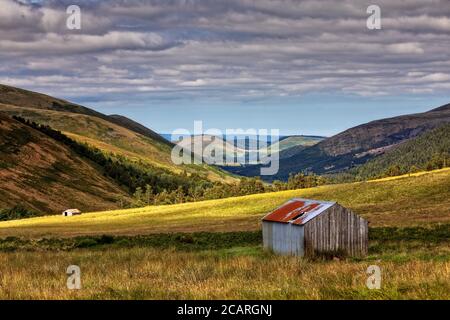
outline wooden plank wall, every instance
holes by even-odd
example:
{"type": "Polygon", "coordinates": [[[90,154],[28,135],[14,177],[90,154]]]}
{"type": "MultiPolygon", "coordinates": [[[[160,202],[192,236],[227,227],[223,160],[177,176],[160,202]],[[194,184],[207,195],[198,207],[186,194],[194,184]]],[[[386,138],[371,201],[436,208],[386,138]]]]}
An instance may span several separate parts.
{"type": "Polygon", "coordinates": [[[305,251],[306,255],[314,255],[320,252],[333,252],[340,251],[351,256],[366,256],[368,249],[368,222],[354,213],[350,210],[336,204],[325,212],[305,224],[304,228],[305,246],[305,251]]]}

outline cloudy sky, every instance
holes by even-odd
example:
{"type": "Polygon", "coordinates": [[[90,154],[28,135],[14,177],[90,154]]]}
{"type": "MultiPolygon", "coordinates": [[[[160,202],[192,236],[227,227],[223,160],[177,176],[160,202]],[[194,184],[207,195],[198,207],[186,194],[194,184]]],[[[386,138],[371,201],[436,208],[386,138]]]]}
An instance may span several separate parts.
{"type": "Polygon", "coordinates": [[[237,0],[210,1],[184,0],[37,1],[0,0],[0,83],[31,89],[74,101],[105,113],[124,114],[160,132],[169,132],[176,128],[193,128],[193,120],[203,120],[206,128],[278,128],[284,133],[331,135],[351,126],[382,117],[422,111],[450,102],[450,2],[446,0],[358,0],[351,1],[237,0]],[[81,7],[82,30],[69,30],[66,26],[66,8],[73,4],[81,7]],[[371,3],[381,7],[382,30],[369,30],[366,26],[367,8],[371,3]]]}

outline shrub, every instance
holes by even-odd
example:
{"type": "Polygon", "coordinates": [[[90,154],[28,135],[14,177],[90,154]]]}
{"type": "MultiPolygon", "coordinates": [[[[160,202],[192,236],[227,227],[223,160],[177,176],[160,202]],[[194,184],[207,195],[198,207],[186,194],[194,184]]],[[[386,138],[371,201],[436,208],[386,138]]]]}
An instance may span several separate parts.
{"type": "Polygon", "coordinates": [[[76,248],[88,248],[96,246],[98,244],[97,241],[91,238],[87,238],[83,239],[77,239],[77,241],[75,245],[76,248]]]}
{"type": "Polygon", "coordinates": [[[109,235],[102,235],[96,242],[99,244],[110,244],[114,243],[114,237],[109,235]]]}
{"type": "Polygon", "coordinates": [[[40,214],[32,210],[28,209],[21,205],[16,205],[15,207],[7,209],[0,210],[0,221],[14,220],[28,218],[39,216],[40,216],[40,214]]]}

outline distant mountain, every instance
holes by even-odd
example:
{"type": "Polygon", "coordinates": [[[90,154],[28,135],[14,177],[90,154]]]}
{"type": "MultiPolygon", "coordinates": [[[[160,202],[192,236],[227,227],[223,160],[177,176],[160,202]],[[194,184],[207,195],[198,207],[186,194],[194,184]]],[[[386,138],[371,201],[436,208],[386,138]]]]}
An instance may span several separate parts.
{"type": "Polygon", "coordinates": [[[238,145],[223,139],[223,138],[218,136],[204,135],[192,135],[190,136],[183,136],[176,144],[186,150],[196,155],[198,158],[208,162],[209,163],[214,163],[214,159],[212,154],[212,150],[222,150],[222,158],[224,162],[227,159],[233,159],[231,165],[234,165],[234,158],[236,155],[244,158],[247,153],[245,149],[238,147],[238,145]],[[201,145],[201,148],[196,147],[201,145]]]}
{"type": "Polygon", "coordinates": [[[86,211],[118,208],[117,201],[119,197],[128,199],[128,194],[111,180],[103,176],[102,172],[99,168],[88,161],[80,157],[65,145],[59,143],[38,131],[23,124],[0,112],[0,208],[10,208],[19,204],[43,213],[59,213],[63,210],[74,207],[86,211]]]}
{"type": "MultiPolygon", "coordinates": [[[[250,159],[254,159],[253,164],[258,163],[258,148],[262,148],[262,146],[271,146],[271,141],[267,137],[249,136],[237,135],[239,136],[231,136],[191,135],[184,135],[176,142],[171,135],[167,134],[165,136],[183,148],[199,155],[208,158],[209,150],[216,149],[214,150],[223,149],[224,158],[231,159],[235,156],[239,157],[241,164],[249,164],[250,159]],[[199,153],[194,147],[195,144],[202,144],[202,148],[199,153]]],[[[280,153],[280,157],[289,157],[291,150],[297,150],[311,146],[326,138],[323,137],[313,136],[281,136],[275,145],[279,148],[280,153]]],[[[236,163],[226,164],[236,166],[236,163]]]]}
{"type": "MultiPolygon", "coordinates": [[[[276,176],[262,177],[269,181],[277,179],[286,180],[290,173],[295,173],[303,171],[312,172],[319,174],[334,173],[343,171],[365,162],[391,149],[395,148],[403,142],[416,137],[441,125],[450,122],[450,103],[427,112],[401,116],[373,121],[347,130],[307,148],[298,148],[298,152],[294,152],[289,157],[280,159],[280,170],[276,176]]],[[[233,173],[248,176],[254,176],[259,175],[259,166],[247,166],[243,167],[230,169],[233,173]]]]}
{"type": "MultiPolygon", "coordinates": [[[[253,142],[258,140],[258,136],[254,135],[232,135],[234,136],[228,136],[228,138],[232,141],[234,137],[234,140],[239,142],[244,141],[244,140],[248,142],[249,141],[253,142]]],[[[176,137],[169,133],[160,133],[160,135],[169,141],[176,142],[176,137]]],[[[177,137],[181,137],[186,138],[190,136],[200,136],[198,135],[190,134],[185,134],[183,135],[177,135],[177,137]]],[[[279,141],[291,137],[289,136],[279,136],[279,141]]],[[[227,137],[224,133],[221,137],[221,139],[226,140],[227,137]]]]}

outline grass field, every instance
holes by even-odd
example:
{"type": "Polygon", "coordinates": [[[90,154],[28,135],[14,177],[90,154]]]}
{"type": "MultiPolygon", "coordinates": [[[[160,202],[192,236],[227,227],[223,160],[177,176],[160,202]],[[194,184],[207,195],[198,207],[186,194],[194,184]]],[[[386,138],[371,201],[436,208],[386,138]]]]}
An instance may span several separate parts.
{"type": "Polygon", "coordinates": [[[0,223],[0,299],[258,299],[450,299],[450,168],[432,172],[361,183],[326,186],[315,188],[177,205],[161,206],[85,214],[81,216],[69,218],[54,216],[0,223]],[[317,259],[313,260],[277,256],[263,250],[261,246],[260,219],[266,213],[293,196],[339,201],[370,220],[369,255],[363,258],[317,259]],[[65,269],[72,264],[81,266],[82,290],[67,290],[65,269]],[[366,286],[368,265],[378,265],[383,273],[381,290],[369,290],[366,286]]]}
{"type": "Polygon", "coordinates": [[[323,186],[314,188],[255,195],[232,198],[175,205],[156,206],[134,209],[89,213],[74,217],[50,216],[14,221],[0,222],[0,237],[13,236],[36,237],[46,237],[51,236],[64,237],[82,235],[109,234],[134,234],[207,231],[238,231],[259,230],[261,217],[291,197],[301,197],[336,201],[348,207],[369,220],[371,226],[407,226],[450,222],[450,169],[441,169],[433,172],[367,182],[323,186]]]}
{"type": "MultiPolygon", "coordinates": [[[[187,235],[182,236],[158,235],[136,239],[136,237],[114,239],[102,237],[97,238],[98,244],[88,243],[89,238],[62,241],[48,240],[20,249],[6,249],[3,242],[0,251],[0,299],[7,299],[450,299],[450,243],[448,237],[437,230],[431,229],[426,232],[418,232],[423,236],[411,237],[407,240],[372,240],[369,249],[369,256],[363,259],[313,260],[276,256],[263,250],[258,243],[259,233],[246,232],[229,234],[214,233],[193,235],[191,241],[186,241],[187,235]],[[74,264],[81,268],[82,290],[67,290],[65,268],[74,264]],[[366,271],[369,265],[378,265],[381,269],[382,285],[380,290],[369,290],[366,286],[367,275],[366,271]],[[89,246],[88,248],[69,249],[71,242],[78,243],[80,247],[89,246]],[[429,234],[442,234],[430,238],[429,234]]],[[[407,232],[411,235],[417,235],[417,229],[412,228],[407,232]]],[[[391,234],[390,230],[378,230],[386,233],[391,234]]],[[[20,240],[8,239],[12,242],[20,240]]]]}
{"type": "Polygon", "coordinates": [[[181,252],[168,250],[162,251],[144,248],[107,251],[43,252],[38,254],[30,252],[0,254],[1,266],[8,266],[2,273],[0,292],[0,299],[71,299],[75,298],[92,299],[287,299],[450,299],[449,274],[450,262],[412,260],[400,263],[391,261],[378,263],[384,272],[383,290],[369,290],[366,286],[366,269],[373,262],[367,261],[356,262],[352,261],[310,262],[286,257],[272,256],[249,251],[238,254],[232,252],[227,256],[221,256],[212,252],[204,253],[181,252]],[[80,265],[82,272],[82,289],[72,291],[67,289],[65,285],[66,278],[65,271],[70,264],[80,265]]]}

